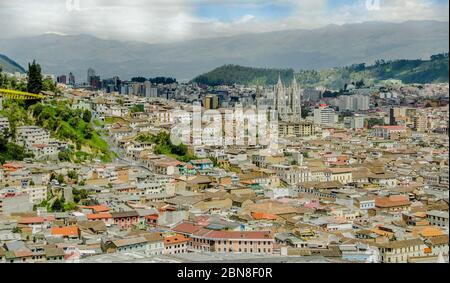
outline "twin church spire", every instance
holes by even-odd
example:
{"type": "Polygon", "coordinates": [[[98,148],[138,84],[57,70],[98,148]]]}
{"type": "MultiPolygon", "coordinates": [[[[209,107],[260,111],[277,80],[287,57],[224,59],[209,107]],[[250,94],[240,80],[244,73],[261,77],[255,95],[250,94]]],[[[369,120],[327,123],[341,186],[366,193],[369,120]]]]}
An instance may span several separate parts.
{"type": "Polygon", "coordinates": [[[290,86],[286,87],[283,83],[281,79],[281,75],[279,73],[278,81],[274,89],[275,93],[275,105],[277,112],[278,110],[279,115],[282,120],[301,120],[301,102],[302,90],[299,88],[295,75],[290,86]]]}

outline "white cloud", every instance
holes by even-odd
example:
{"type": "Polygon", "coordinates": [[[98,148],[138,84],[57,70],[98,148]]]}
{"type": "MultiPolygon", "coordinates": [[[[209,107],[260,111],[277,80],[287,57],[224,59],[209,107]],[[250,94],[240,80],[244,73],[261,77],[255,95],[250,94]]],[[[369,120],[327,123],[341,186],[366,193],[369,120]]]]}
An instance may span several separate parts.
{"type": "Polygon", "coordinates": [[[79,1],[79,7],[71,5],[67,6],[65,0],[0,0],[0,18],[1,36],[24,36],[41,34],[47,32],[54,32],[66,34],[74,34],[85,33],[104,38],[111,38],[123,40],[137,40],[151,42],[163,42],[215,36],[299,28],[314,28],[329,24],[339,24],[369,21],[390,21],[397,22],[409,20],[441,20],[448,21],[448,2],[439,4],[431,0],[380,0],[380,10],[370,10],[366,8],[366,0],[355,0],[354,3],[333,8],[331,0],[146,0],[69,0],[75,3],[79,1]],[[196,14],[196,8],[200,5],[214,5],[215,3],[233,5],[260,5],[270,3],[288,5],[292,6],[292,14],[282,19],[272,20],[261,20],[253,14],[248,14],[235,21],[224,22],[206,18],[199,18],[196,14]]]}

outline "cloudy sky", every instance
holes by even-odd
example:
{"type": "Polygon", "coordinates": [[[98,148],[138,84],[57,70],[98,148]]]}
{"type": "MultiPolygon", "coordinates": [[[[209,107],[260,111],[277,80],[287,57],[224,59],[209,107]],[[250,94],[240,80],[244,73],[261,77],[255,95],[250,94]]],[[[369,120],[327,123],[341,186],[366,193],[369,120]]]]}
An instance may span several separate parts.
{"type": "Polygon", "coordinates": [[[36,35],[46,33],[75,34],[88,34],[107,39],[134,40],[154,43],[176,41],[207,37],[300,28],[311,29],[330,24],[339,24],[375,21],[401,22],[409,20],[435,20],[448,21],[449,7],[449,0],[38,0],[0,0],[0,37],[12,37],[36,35]]]}

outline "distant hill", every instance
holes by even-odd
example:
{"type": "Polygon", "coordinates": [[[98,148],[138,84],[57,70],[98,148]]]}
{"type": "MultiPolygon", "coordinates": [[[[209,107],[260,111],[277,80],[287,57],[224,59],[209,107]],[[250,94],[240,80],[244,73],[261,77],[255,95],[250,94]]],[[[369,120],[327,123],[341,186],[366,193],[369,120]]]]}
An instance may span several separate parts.
{"type": "Polygon", "coordinates": [[[11,59],[6,56],[2,54],[0,54],[0,66],[4,72],[15,73],[15,72],[26,73],[25,69],[22,67],[17,63],[11,59]]]}
{"type": "Polygon", "coordinates": [[[279,75],[285,82],[291,81],[294,75],[294,70],[290,69],[279,69],[259,68],[245,67],[237,65],[224,65],[209,72],[194,78],[193,81],[202,84],[214,86],[219,85],[231,85],[235,84],[250,85],[274,85],[278,80],[279,75]]]}
{"type": "Polygon", "coordinates": [[[422,84],[429,83],[441,83],[449,81],[449,58],[447,52],[442,54],[432,55],[429,60],[423,60],[419,59],[413,60],[408,60],[404,59],[391,61],[377,60],[374,65],[367,66],[364,64],[355,64],[350,66],[338,68],[334,68],[318,71],[301,71],[296,74],[300,84],[304,86],[325,86],[331,89],[343,89],[346,84],[359,84],[370,85],[385,80],[391,79],[400,80],[405,84],[418,83],[422,84]]]}
{"type": "Polygon", "coordinates": [[[346,66],[356,63],[372,64],[378,59],[391,60],[400,59],[425,59],[436,53],[449,52],[449,29],[448,22],[429,21],[410,21],[402,23],[368,22],[355,24],[331,25],[311,30],[299,29],[192,40],[165,44],[150,44],[139,42],[126,42],[114,40],[106,40],[87,35],[69,35],[47,34],[29,37],[4,39],[0,40],[0,53],[6,54],[24,66],[34,59],[41,64],[43,72],[58,75],[72,73],[80,80],[86,77],[86,70],[92,66],[103,79],[117,75],[124,79],[141,76],[146,77],[175,77],[178,81],[191,80],[197,75],[226,64],[230,64],[260,68],[273,68],[301,70],[321,70],[329,68],[346,66]]]}
{"type": "MultiPolygon", "coordinates": [[[[360,84],[369,85],[383,80],[392,79],[400,80],[404,83],[433,83],[448,82],[449,70],[449,61],[448,53],[434,55],[428,60],[397,60],[391,61],[377,60],[374,65],[367,66],[363,63],[344,67],[319,70],[305,70],[295,73],[296,78],[303,87],[324,86],[333,89],[340,89],[344,88],[345,84],[360,84]]],[[[193,81],[199,83],[213,86],[222,84],[265,85],[271,85],[275,84],[280,74],[284,82],[290,83],[295,72],[291,69],[269,69],[245,67],[236,65],[225,65],[209,72],[196,77],[193,81]]]]}

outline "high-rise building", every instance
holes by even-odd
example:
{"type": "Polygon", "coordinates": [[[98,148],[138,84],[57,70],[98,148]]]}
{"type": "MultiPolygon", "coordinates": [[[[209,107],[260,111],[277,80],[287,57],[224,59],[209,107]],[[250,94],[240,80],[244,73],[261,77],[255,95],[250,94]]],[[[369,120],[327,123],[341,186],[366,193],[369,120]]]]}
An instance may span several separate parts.
{"type": "Polygon", "coordinates": [[[92,80],[91,78],[97,75],[96,74],[96,73],[94,69],[90,68],[87,71],[87,83],[91,85],[91,80],[92,80]]]}
{"type": "Polygon", "coordinates": [[[57,77],[57,83],[66,84],[67,84],[67,79],[66,75],[61,75],[57,77]]]}
{"type": "Polygon", "coordinates": [[[395,116],[395,108],[390,108],[389,115],[389,125],[396,125],[395,116]]]}
{"type": "Polygon", "coordinates": [[[345,117],[344,120],[344,126],[349,129],[362,129],[364,128],[365,116],[363,115],[355,115],[352,117],[345,117]]]}
{"type": "Polygon", "coordinates": [[[92,89],[97,90],[101,88],[101,83],[100,76],[91,76],[90,78],[89,85],[90,85],[92,89]]]}
{"type": "Polygon", "coordinates": [[[336,116],[335,111],[334,109],[325,104],[321,104],[319,107],[314,110],[314,124],[319,125],[326,125],[330,126],[335,124],[336,120],[336,116]]]}
{"type": "Polygon", "coordinates": [[[428,120],[429,120],[427,115],[423,113],[418,113],[414,116],[413,120],[414,128],[417,132],[426,132],[429,128],[429,124],[428,120]]]}
{"type": "Polygon", "coordinates": [[[203,102],[203,106],[207,109],[218,109],[219,107],[219,97],[216,95],[208,95],[204,97],[203,102]]]}
{"type": "Polygon", "coordinates": [[[353,111],[365,111],[369,110],[370,99],[369,96],[363,95],[342,95],[335,99],[335,106],[338,106],[340,111],[346,111],[344,110],[353,111]]]}
{"type": "Polygon", "coordinates": [[[75,84],[75,77],[72,72],[69,73],[68,84],[74,86],[75,84]]]}

